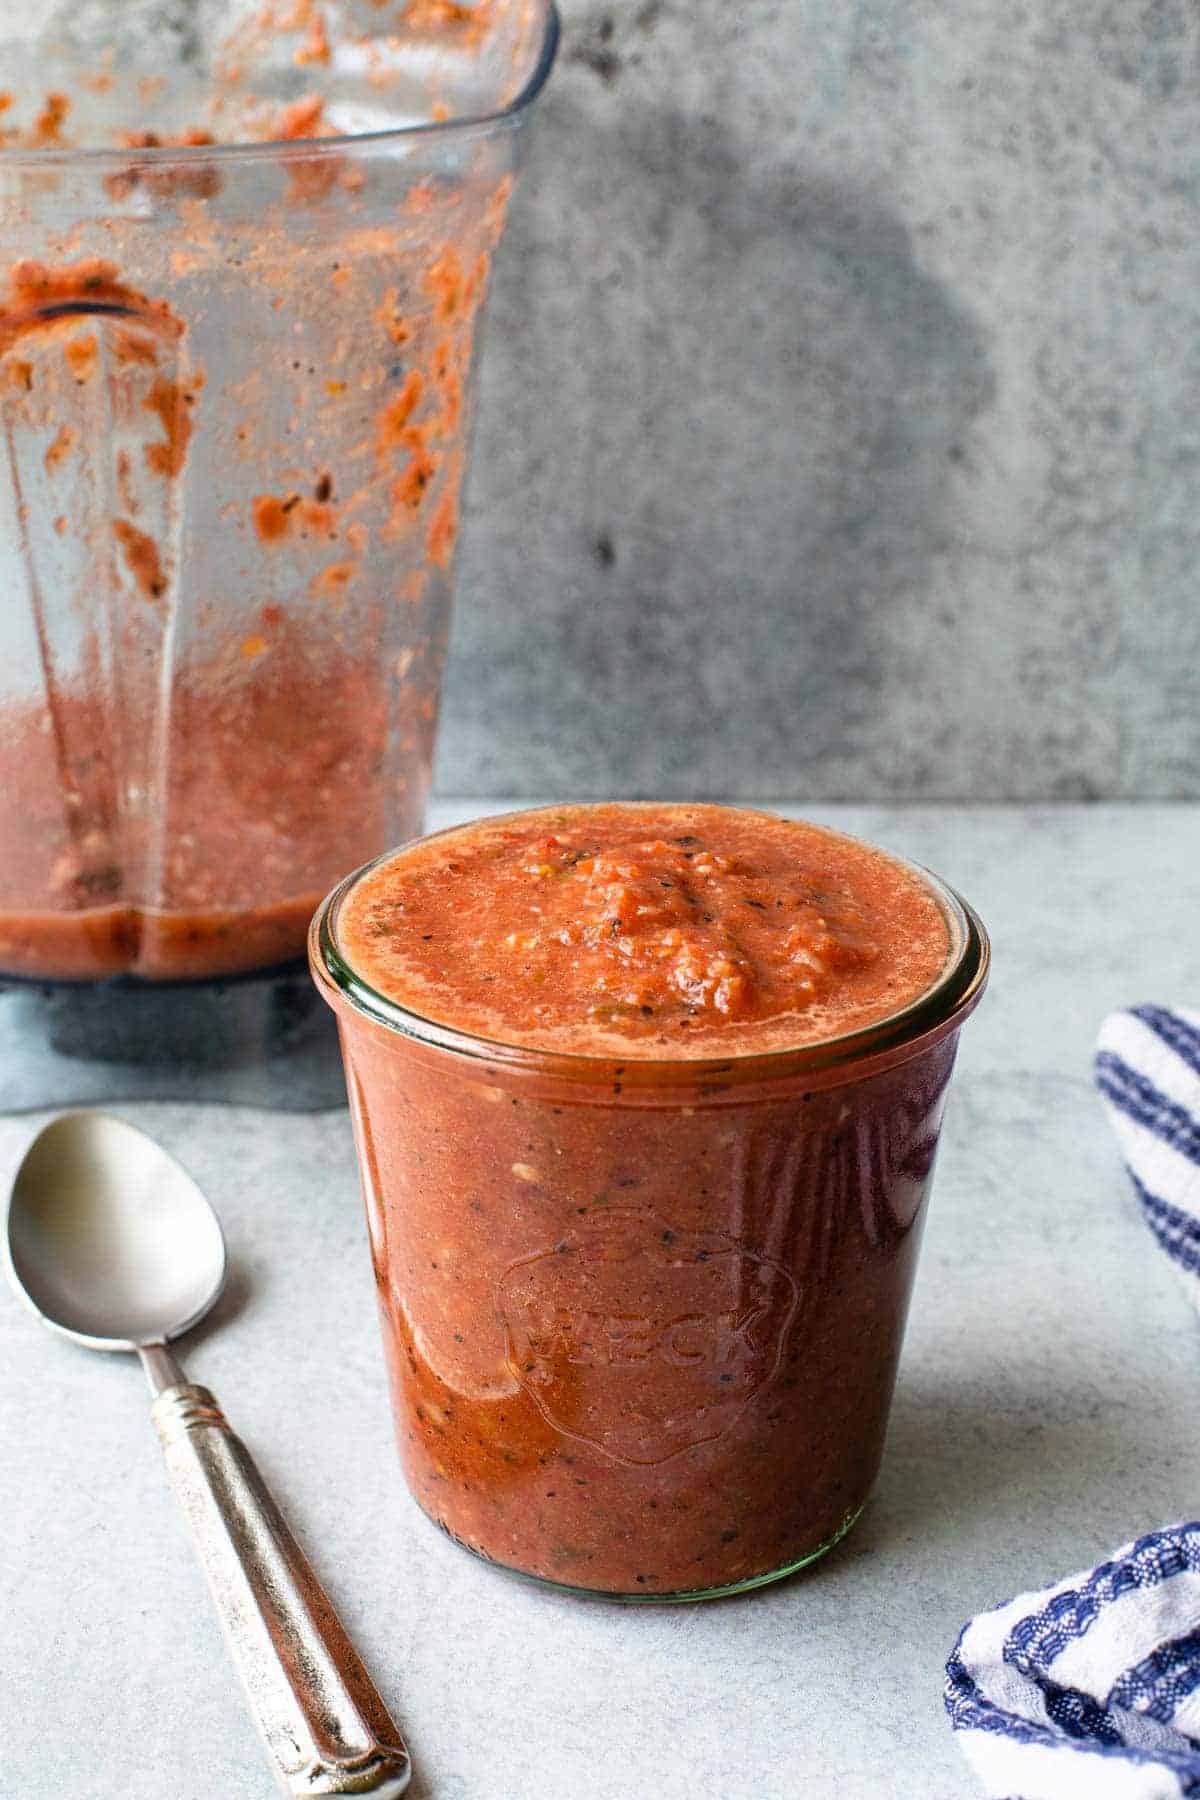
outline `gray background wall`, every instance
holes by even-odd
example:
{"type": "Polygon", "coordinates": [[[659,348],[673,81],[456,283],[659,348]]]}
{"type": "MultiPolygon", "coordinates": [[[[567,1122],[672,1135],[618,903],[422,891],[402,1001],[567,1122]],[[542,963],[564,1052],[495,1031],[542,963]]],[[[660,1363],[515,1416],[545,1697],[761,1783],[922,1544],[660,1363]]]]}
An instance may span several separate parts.
{"type": "Polygon", "coordinates": [[[1194,572],[1200,537],[1200,8],[1191,0],[838,0],[567,0],[565,50],[543,106],[497,273],[439,767],[442,792],[991,798],[1168,797],[1200,793],[1200,618],[1194,572]]]}

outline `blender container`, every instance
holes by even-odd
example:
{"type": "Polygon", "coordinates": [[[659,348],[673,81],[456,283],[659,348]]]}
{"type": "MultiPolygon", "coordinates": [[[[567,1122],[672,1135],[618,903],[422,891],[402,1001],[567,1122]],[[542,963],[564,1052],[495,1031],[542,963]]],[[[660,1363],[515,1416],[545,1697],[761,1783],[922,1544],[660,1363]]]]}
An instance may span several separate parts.
{"type": "Polygon", "coordinates": [[[342,1102],[335,1035],[305,971],[308,918],[339,875],[421,830],[433,750],[481,319],[526,115],[552,64],[558,27],[551,0],[347,0],[187,6],[88,1],[7,23],[0,47],[0,562],[7,597],[0,632],[0,1106],[12,1109],[122,1096],[225,1098],[298,1109],[342,1102]]]}

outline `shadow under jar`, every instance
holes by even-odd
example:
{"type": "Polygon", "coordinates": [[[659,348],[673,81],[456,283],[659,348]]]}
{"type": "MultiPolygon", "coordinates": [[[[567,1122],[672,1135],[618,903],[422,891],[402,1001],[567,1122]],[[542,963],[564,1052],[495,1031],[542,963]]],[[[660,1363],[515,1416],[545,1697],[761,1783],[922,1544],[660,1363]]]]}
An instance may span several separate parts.
{"type": "Polygon", "coordinates": [[[554,1585],[620,1600],[696,1599],[748,1588],[795,1571],[833,1546],[858,1518],[878,1471],[958,1029],[982,995],[990,953],[973,913],[935,878],[836,833],[717,806],[546,808],[436,835],[350,877],[314,920],[310,946],[315,979],[339,1018],[402,1460],[415,1499],[456,1540],[491,1561],[554,1585]],[[826,966],[849,944],[846,973],[813,979],[812,1018],[710,1012],[686,970],[723,968],[721,943],[758,975],[774,941],[794,981],[807,892],[818,895],[827,941],[826,966]],[[904,891],[892,938],[901,945],[918,895],[939,947],[916,993],[891,977],[864,896],[873,884],[877,910],[904,891]],[[439,916],[451,935],[435,981],[399,980],[404,938],[435,943],[439,916]],[[655,911],[666,884],[670,903],[705,921],[695,942],[655,911]],[[858,983],[858,1005],[833,1005],[830,989],[858,983]],[[847,1030],[819,1035],[840,1006],[847,1030]],[[488,998],[490,959],[501,998],[488,998]],[[576,1001],[583,1022],[561,1028],[576,1001]]]}

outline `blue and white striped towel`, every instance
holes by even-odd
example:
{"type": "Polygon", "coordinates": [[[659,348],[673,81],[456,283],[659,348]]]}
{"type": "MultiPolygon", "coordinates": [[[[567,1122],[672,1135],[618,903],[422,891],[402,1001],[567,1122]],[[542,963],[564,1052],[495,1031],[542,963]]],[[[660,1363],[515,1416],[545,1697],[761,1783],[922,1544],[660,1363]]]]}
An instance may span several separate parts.
{"type": "MultiPolygon", "coordinates": [[[[1200,1800],[1200,1520],[1146,1534],[1100,1565],[982,1615],[966,1625],[947,1667],[945,1706],[967,1757],[994,1800],[1200,1800]]],[[[1100,1033],[1096,1077],[1149,1227],[1200,1307],[1200,1013],[1148,1005],[1110,1016],[1100,1033]]]]}

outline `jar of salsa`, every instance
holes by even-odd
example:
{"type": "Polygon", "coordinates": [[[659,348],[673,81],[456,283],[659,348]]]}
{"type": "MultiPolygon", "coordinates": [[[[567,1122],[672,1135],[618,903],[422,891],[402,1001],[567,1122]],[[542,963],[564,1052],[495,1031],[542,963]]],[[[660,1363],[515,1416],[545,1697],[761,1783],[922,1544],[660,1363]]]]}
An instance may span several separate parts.
{"type": "Polygon", "coordinates": [[[350,876],[328,899],[312,925],[311,966],[339,1021],[402,1458],[415,1499],[457,1541],[489,1560],[556,1586],[629,1601],[697,1599],[752,1587],[795,1571],[833,1546],[858,1518],[878,1471],[957,1032],[985,986],[989,946],[976,916],[935,877],[843,835],[761,813],[704,805],[568,805],[487,820],[422,839],[350,876]]]}

